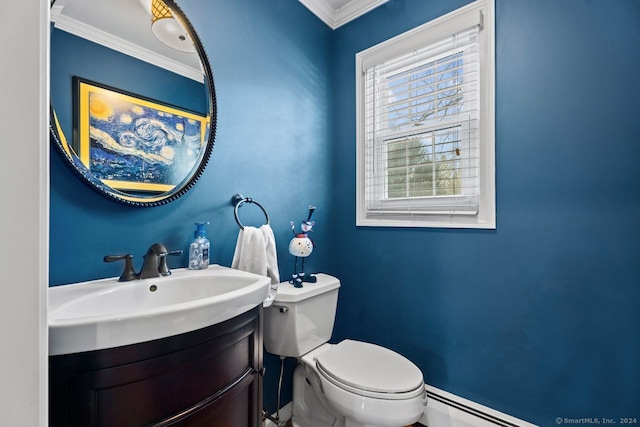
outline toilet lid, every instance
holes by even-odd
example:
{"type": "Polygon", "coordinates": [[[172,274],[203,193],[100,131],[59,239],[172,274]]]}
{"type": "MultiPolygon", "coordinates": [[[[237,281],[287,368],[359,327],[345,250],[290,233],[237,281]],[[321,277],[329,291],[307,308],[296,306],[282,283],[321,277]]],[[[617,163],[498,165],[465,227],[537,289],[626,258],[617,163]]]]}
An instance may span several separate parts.
{"type": "Polygon", "coordinates": [[[418,367],[406,358],[384,347],[368,343],[349,340],[345,340],[330,349],[318,355],[316,361],[319,371],[329,376],[335,381],[360,390],[381,393],[405,393],[423,388],[423,378],[422,373],[418,367]]]}

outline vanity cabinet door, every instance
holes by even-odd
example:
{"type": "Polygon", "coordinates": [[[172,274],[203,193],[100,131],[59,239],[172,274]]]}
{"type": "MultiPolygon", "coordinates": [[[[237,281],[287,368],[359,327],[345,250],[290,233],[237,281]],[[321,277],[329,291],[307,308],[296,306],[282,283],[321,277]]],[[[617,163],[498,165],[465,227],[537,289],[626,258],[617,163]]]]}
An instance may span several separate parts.
{"type": "Polygon", "coordinates": [[[155,426],[158,427],[169,425],[179,427],[207,427],[214,426],[235,427],[256,426],[261,425],[261,417],[259,407],[255,405],[258,401],[257,396],[261,387],[258,373],[254,373],[239,383],[213,403],[199,409],[188,416],[175,423],[169,424],[161,423],[155,426]]]}
{"type": "Polygon", "coordinates": [[[177,336],[129,346],[50,358],[50,426],[169,426],[260,426],[262,378],[259,372],[262,368],[262,338],[260,332],[260,307],[221,324],[177,336]]]}

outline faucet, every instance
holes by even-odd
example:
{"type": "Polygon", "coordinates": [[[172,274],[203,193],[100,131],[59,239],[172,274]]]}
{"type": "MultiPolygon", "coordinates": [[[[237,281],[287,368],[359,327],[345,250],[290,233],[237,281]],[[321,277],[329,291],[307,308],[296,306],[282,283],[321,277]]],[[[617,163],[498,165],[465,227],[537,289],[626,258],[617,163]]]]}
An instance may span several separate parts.
{"type": "Polygon", "coordinates": [[[103,258],[104,262],[111,262],[119,260],[125,260],[125,266],[123,272],[119,278],[119,281],[122,282],[134,280],[138,280],[139,276],[135,271],[133,264],[133,255],[129,254],[124,255],[108,255],[103,258]]]}
{"type": "Polygon", "coordinates": [[[159,243],[155,243],[150,246],[147,252],[144,256],[143,266],[139,274],[139,279],[143,279],[157,277],[162,277],[158,267],[162,264],[166,267],[164,260],[168,252],[164,245],[159,243]],[[162,262],[158,261],[162,258],[162,262]]]}
{"type": "Polygon", "coordinates": [[[172,275],[167,265],[166,260],[166,255],[177,255],[182,254],[182,250],[177,250],[168,252],[164,245],[159,243],[155,243],[149,247],[147,252],[144,256],[143,266],[140,273],[136,273],[134,268],[131,254],[114,256],[114,255],[104,256],[104,262],[110,262],[118,260],[125,260],[125,267],[123,272],[119,279],[120,282],[172,275]]]}

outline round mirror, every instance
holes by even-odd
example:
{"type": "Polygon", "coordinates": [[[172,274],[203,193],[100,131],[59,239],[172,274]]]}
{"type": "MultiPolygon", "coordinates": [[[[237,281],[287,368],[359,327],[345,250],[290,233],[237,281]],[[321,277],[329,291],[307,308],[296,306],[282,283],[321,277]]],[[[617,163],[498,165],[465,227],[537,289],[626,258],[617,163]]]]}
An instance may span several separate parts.
{"type": "Polygon", "coordinates": [[[52,141],[65,161],[82,180],[104,196],[124,204],[143,207],[163,205],[176,199],[188,191],[201,175],[211,155],[216,129],[216,99],[211,69],[200,41],[181,9],[171,0],[55,0],[51,8],[51,59],[50,70],[51,112],[50,125],[52,141]]]}

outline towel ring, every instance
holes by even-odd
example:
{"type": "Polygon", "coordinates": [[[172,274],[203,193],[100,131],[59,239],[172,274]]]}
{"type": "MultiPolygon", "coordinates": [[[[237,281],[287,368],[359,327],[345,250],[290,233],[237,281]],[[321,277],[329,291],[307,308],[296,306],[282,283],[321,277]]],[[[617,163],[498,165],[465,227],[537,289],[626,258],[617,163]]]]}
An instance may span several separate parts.
{"type": "Polygon", "coordinates": [[[244,231],[244,227],[240,221],[238,215],[238,208],[244,203],[249,203],[257,205],[261,209],[265,216],[266,220],[266,224],[269,225],[270,221],[269,216],[264,207],[259,203],[255,201],[251,198],[245,197],[240,194],[235,194],[232,198],[231,202],[234,207],[234,214],[235,220],[238,225],[244,231]]]}

